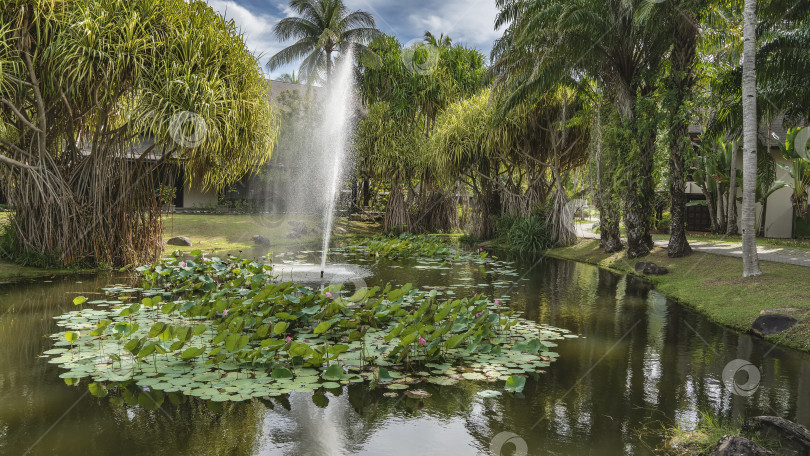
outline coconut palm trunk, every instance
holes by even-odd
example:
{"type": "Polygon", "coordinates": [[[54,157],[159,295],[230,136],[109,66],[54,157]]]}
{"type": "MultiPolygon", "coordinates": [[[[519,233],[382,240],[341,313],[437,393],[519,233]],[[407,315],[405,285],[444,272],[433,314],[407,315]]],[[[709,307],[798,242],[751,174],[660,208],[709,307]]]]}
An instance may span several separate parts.
{"type": "Polygon", "coordinates": [[[732,143],[732,150],[730,168],[730,180],[727,207],[727,226],[726,235],[734,235],[738,234],[737,212],[736,208],[737,182],[737,163],[739,144],[739,139],[734,139],[732,143]]]}
{"type": "Polygon", "coordinates": [[[757,119],[755,58],[756,48],[756,0],[745,0],[744,19],[743,69],[742,76],[743,128],[743,197],[741,219],[742,238],[743,244],[742,252],[743,260],[743,277],[757,276],[762,274],[758,259],[755,235],[756,188],[757,166],[757,119]]]}

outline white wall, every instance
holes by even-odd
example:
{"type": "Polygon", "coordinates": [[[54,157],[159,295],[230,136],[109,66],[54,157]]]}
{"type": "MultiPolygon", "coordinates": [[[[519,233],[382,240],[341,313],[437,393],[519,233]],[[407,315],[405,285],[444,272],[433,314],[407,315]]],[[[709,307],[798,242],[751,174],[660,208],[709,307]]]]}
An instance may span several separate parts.
{"type": "Polygon", "coordinates": [[[187,181],[183,193],[183,209],[189,209],[215,206],[218,202],[218,196],[216,191],[210,190],[203,191],[199,182],[195,182],[192,186],[187,181]]]}
{"type": "MultiPolygon", "coordinates": [[[[792,205],[791,201],[792,189],[784,188],[775,192],[769,197],[766,216],[765,231],[765,236],[772,238],[790,238],[792,235],[792,205]]],[[[702,195],[702,191],[700,186],[693,182],[686,183],[686,193],[702,195]]],[[[777,180],[790,181],[789,177],[786,172],[777,166],[776,169],[776,176],[777,180]]],[[[772,152],[774,159],[779,163],[788,163],[781,155],[779,151],[775,149],[772,152]]],[[[757,204],[756,215],[758,224],[760,221],[762,208],[760,204],[757,204]]],[[[742,154],[739,154],[737,166],[737,170],[742,170],[742,154]]],[[[737,203],[738,225],[740,221],[741,204],[739,200],[737,203]]],[[[742,192],[739,188],[737,197],[742,198],[742,192]]]]}
{"type": "MultiPolygon", "coordinates": [[[[765,233],[766,237],[781,238],[788,238],[792,237],[792,222],[793,212],[791,198],[793,191],[789,188],[783,188],[773,193],[768,200],[765,227],[765,233]]],[[[785,182],[791,182],[789,175],[781,167],[776,166],[776,178],[785,182]]],[[[777,152],[774,157],[778,163],[789,163],[782,158],[780,153],[777,152]]]]}

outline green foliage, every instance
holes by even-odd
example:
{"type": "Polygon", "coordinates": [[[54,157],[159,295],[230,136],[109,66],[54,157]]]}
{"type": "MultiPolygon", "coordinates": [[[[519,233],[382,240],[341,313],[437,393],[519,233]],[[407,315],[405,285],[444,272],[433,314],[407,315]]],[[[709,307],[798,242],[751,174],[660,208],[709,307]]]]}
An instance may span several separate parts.
{"type": "Polygon", "coordinates": [[[543,215],[538,214],[527,217],[512,217],[504,216],[499,218],[498,225],[498,231],[500,239],[505,242],[509,249],[518,252],[539,252],[544,251],[555,246],[555,242],[549,229],[548,230],[547,220],[543,215]]]}
{"type": "Polygon", "coordinates": [[[349,11],[342,0],[291,0],[289,6],[296,16],[283,19],[274,26],[274,33],[279,40],[284,41],[291,39],[298,40],[271,57],[267,64],[270,71],[301,59],[300,76],[311,84],[328,77],[333,63],[333,53],[346,54],[351,47],[361,61],[375,64],[380,60],[373,52],[365,46],[369,41],[380,34],[371,15],[363,11],[349,11]]]}
{"type": "Polygon", "coordinates": [[[390,259],[397,259],[411,257],[436,258],[442,258],[449,261],[485,261],[489,255],[485,252],[471,252],[460,249],[441,237],[429,235],[404,233],[398,236],[380,235],[362,239],[349,247],[349,251],[360,252],[372,257],[378,257],[390,259]]]}
{"type": "MultiPolygon", "coordinates": [[[[120,286],[105,289],[105,299],[85,303],[84,309],[59,316],[59,325],[68,330],[53,335],[55,348],[45,352],[67,370],[59,376],[71,379],[92,377],[94,383],[126,387],[133,384],[169,393],[178,392],[215,401],[241,401],[256,397],[284,395],[292,391],[311,392],[319,387],[367,381],[390,382],[388,389],[408,389],[407,371],[432,371],[427,381],[446,386],[462,379],[509,381],[510,374],[530,373],[547,366],[556,354],[544,351],[567,332],[513,317],[514,312],[481,297],[439,301],[436,292],[424,293],[409,285],[363,288],[346,297],[339,286],[318,290],[288,282],[271,281],[271,267],[248,260],[207,258],[197,252],[195,260],[164,259],[154,264],[137,268],[144,285],[136,289],[120,286]],[[110,361],[98,362],[100,356],[110,361]]],[[[442,247],[425,240],[417,251],[438,254],[442,247]]]]}

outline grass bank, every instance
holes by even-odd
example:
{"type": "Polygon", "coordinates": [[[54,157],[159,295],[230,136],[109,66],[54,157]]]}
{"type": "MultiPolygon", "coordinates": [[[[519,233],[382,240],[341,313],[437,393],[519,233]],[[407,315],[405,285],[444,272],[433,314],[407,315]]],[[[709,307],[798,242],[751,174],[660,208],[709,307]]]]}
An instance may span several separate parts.
{"type": "MultiPolygon", "coordinates": [[[[794,328],[777,335],[766,337],[770,342],[805,351],[810,351],[810,296],[807,292],[806,282],[810,269],[804,267],[770,262],[760,262],[764,275],[754,278],[742,279],[742,259],[697,252],[685,258],[669,259],[664,248],[655,248],[651,255],[643,259],[668,268],[670,273],[663,276],[646,277],[659,291],[696,310],[715,322],[739,331],[748,331],[754,321],[765,309],[785,309],[780,313],[788,313],[800,321],[794,328]]],[[[623,252],[611,255],[603,253],[596,240],[582,240],[574,246],[549,250],[549,256],[589,263],[622,273],[633,274],[636,260],[628,260],[623,252]]]]}
{"type": "MultiPolygon", "coordinates": [[[[164,217],[165,232],[163,237],[166,241],[175,236],[186,236],[192,241],[192,247],[167,246],[164,253],[170,253],[175,250],[188,251],[197,249],[213,253],[220,251],[232,252],[241,250],[248,251],[256,247],[252,237],[259,234],[269,240],[268,250],[279,250],[299,247],[312,248],[319,248],[322,238],[321,219],[314,217],[296,217],[292,218],[273,215],[247,215],[181,214],[164,217]],[[306,233],[294,237],[289,235],[295,230],[295,226],[305,227],[306,233]]],[[[333,236],[336,241],[344,237],[371,235],[378,231],[378,225],[351,221],[346,218],[336,218],[333,236]]]]}
{"type": "MultiPolygon", "coordinates": [[[[209,253],[242,251],[250,252],[256,247],[252,236],[259,235],[266,237],[269,241],[269,245],[261,248],[273,251],[298,248],[320,248],[322,236],[319,228],[320,218],[289,218],[272,215],[253,215],[177,214],[173,216],[164,216],[163,221],[165,226],[164,239],[166,241],[175,236],[186,236],[192,241],[193,247],[167,246],[163,253],[168,254],[176,250],[188,251],[199,249],[209,253]],[[288,236],[294,229],[293,225],[302,226],[306,227],[308,233],[293,237],[288,236]]],[[[26,278],[46,277],[76,273],[85,273],[94,271],[71,269],[47,269],[28,267],[0,260],[0,283],[8,282],[26,278]]],[[[379,225],[367,223],[350,221],[346,218],[336,218],[333,238],[336,242],[358,236],[369,236],[379,232],[379,225]]],[[[0,211],[0,227],[7,221],[7,213],[0,211]]]]}

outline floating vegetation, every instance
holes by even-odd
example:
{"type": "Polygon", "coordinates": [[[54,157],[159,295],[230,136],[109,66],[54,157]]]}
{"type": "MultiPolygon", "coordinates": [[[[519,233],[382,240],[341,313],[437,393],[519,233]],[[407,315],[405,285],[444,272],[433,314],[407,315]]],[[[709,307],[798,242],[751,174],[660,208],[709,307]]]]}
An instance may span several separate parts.
{"type": "Polygon", "coordinates": [[[527,376],[538,374],[557,357],[555,340],[573,336],[567,331],[514,317],[514,312],[478,295],[467,299],[438,300],[436,290],[424,292],[410,286],[361,288],[348,295],[339,286],[318,290],[288,282],[273,282],[271,266],[246,260],[205,258],[199,254],[192,262],[171,258],[137,269],[143,279],[142,287],[105,287],[105,300],[89,301],[80,296],[73,301],[78,309],[57,317],[62,332],[52,335],[55,348],[44,352],[65,371],[60,376],[70,383],[89,378],[91,394],[106,397],[109,386],[135,385],[150,391],[182,394],[216,402],[235,401],[336,388],[351,383],[366,382],[391,391],[408,390],[411,397],[426,397],[424,390],[410,387],[417,384],[452,385],[460,381],[503,382],[506,391],[521,392],[527,376]]]}
{"type": "Polygon", "coordinates": [[[482,264],[488,262],[488,253],[480,249],[476,252],[461,249],[442,238],[435,236],[404,233],[398,236],[378,235],[356,241],[347,249],[352,252],[363,252],[370,256],[396,260],[407,257],[432,258],[439,258],[445,261],[470,261],[482,264]]]}

